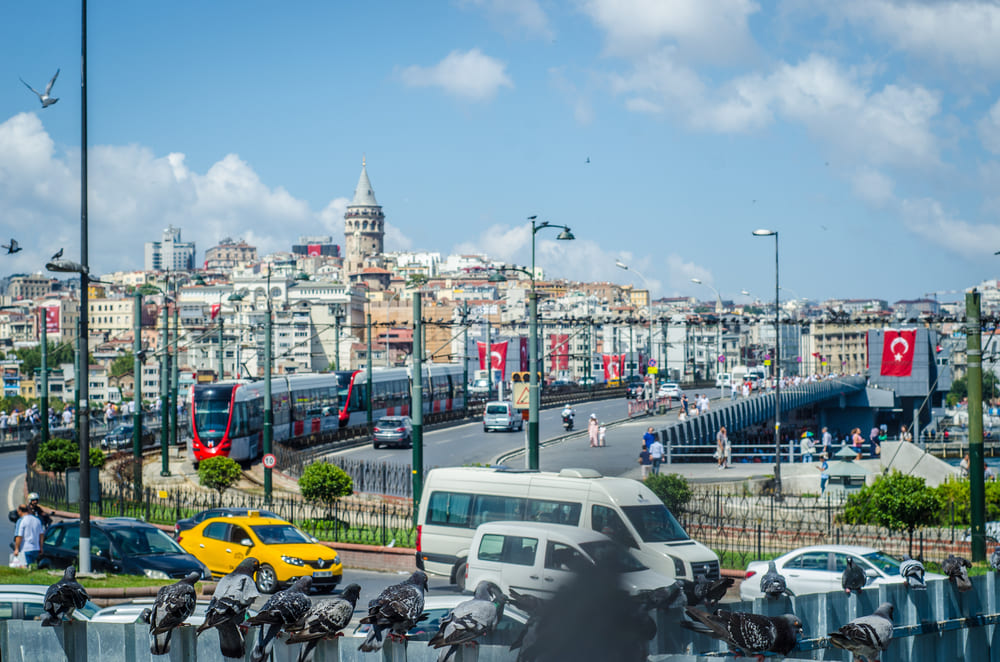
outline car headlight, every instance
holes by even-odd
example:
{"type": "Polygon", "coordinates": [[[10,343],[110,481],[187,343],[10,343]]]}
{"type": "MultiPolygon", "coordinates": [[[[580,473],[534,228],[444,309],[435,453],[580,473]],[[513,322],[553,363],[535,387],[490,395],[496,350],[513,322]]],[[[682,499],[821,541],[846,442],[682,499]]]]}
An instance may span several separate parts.
{"type": "Polygon", "coordinates": [[[335,555],[332,562],[334,566],[335,565],[340,564],[340,561],[339,554],[335,554],[335,555]]]}
{"type": "Polygon", "coordinates": [[[679,558],[669,555],[668,556],[673,560],[675,572],[675,577],[679,578],[683,578],[685,575],[685,569],[684,562],[679,558]]]}
{"type": "Polygon", "coordinates": [[[296,566],[303,566],[305,562],[301,559],[296,557],[286,556],[283,555],[281,558],[285,563],[296,566]]]}
{"type": "Polygon", "coordinates": [[[171,579],[165,572],[159,570],[151,569],[144,569],[143,572],[146,577],[151,579],[164,580],[171,579]]]}

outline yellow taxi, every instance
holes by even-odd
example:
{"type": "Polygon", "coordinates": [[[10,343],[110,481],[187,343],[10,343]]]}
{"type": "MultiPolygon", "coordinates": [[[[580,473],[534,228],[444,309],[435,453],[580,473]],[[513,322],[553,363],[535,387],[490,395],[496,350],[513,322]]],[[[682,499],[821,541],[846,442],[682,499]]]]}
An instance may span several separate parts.
{"type": "Polygon", "coordinates": [[[342,579],[343,567],[337,552],[322,544],[289,522],[280,519],[260,516],[257,511],[250,511],[248,516],[211,518],[180,534],[178,541],[182,548],[207,566],[214,576],[221,577],[232,571],[247,555],[258,559],[260,566],[256,576],[257,588],[264,593],[271,593],[301,577],[308,575],[312,577],[314,587],[320,590],[332,590],[342,579]]]}

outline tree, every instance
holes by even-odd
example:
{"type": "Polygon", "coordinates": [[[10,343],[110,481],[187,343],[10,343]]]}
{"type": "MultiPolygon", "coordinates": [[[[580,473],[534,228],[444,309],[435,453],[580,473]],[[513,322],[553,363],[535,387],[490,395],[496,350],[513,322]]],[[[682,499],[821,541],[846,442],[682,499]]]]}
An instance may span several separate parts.
{"type": "Polygon", "coordinates": [[[298,482],[301,493],[306,500],[321,503],[330,507],[338,498],[353,494],[353,482],[350,476],[340,468],[327,462],[318,462],[307,466],[298,482]]]}
{"type": "Polygon", "coordinates": [[[927,486],[924,479],[894,470],[889,474],[885,474],[876,479],[875,483],[860,490],[849,497],[844,508],[843,519],[850,523],[880,525],[895,531],[907,531],[909,535],[911,556],[913,532],[918,526],[934,524],[938,518],[942,505],[936,492],[927,486]]]}
{"type": "Polygon", "coordinates": [[[59,473],[63,473],[69,468],[79,466],[79,446],[71,440],[59,437],[55,437],[39,447],[36,460],[43,470],[59,473]]]}
{"type": "Polygon", "coordinates": [[[659,497],[672,513],[682,509],[690,500],[692,496],[692,491],[686,479],[682,475],[674,474],[662,474],[650,475],[644,480],[644,484],[659,497]]]}
{"type": "Polygon", "coordinates": [[[226,456],[217,456],[200,461],[198,468],[199,482],[202,486],[215,490],[219,493],[220,500],[225,490],[233,486],[243,476],[239,463],[226,456]]]}
{"type": "MultiPolygon", "coordinates": [[[[953,406],[967,398],[968,392],[968,375],[963,375],[962,377],[953,381],[952,386],[946,397],[948,406],[953,406]]],[[[983,371],[982,376],[983,383],[982,392],[984,400],[995,399],[1000,391],[1000,384],[996,375],[991,371],[983,371]]]]}

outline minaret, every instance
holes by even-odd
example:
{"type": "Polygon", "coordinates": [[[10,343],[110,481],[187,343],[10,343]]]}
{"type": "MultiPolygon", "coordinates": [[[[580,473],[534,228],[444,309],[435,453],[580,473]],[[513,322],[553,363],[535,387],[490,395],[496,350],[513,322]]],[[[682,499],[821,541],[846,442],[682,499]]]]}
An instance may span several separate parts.
{"type": "Polygon", "coordinates": [[[363,156],[361,173],[352,203],[347,208],[345,214],[345,260],[344,269],[345,275],[356,273],[363,268],[366,256],[380,256],[383,251],[384,227],[384,215],[381,207],[377,202],[367,173],[365,161],[363,156]]]}

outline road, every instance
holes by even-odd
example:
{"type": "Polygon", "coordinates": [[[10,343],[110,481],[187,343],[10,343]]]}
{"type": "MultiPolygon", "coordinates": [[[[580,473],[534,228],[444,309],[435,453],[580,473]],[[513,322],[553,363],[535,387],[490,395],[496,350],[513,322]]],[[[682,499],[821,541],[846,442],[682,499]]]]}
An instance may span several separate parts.
{"type": "Polygon", "coordinates": [[[24,501],[25,451],[19,450],[0,453],[0,489],[2,489],[2,496],[0,510],[0,544],[13,542],[14,526],[7,516],[8,512],[24,501]]]}

